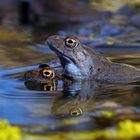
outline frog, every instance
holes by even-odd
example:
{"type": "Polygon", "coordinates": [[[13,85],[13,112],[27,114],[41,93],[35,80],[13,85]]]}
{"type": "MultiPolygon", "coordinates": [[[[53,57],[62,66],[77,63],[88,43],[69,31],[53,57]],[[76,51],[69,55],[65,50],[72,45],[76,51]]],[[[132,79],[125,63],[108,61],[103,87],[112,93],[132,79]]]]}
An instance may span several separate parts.
{"type": "Polygon", "coordinates": [[[32,90],[36,89],[34,90],[41,90],[50,91],[57,90],[57,82],[59,78],[60,80],[60,76],[57,74],[55,69],[46,64],[40,64],[37,69],[27,71],[26,73],[25,71],[24,77],[25,83],[24,83],[27,88],[32,90]]]}
{"type": "Polygon", "coordinates": [[[140,81],[140,69],[130,65],[121,63],[115,63],[110,60],[92,48],[89,47],[81,43],[77,37],[73,35],[64,36],[58,35],[54,35],[49,37],[46,39],[46,45],[48,45],[51,50],[57,55],[59,59],[64,71],[63,76],[69,79],[76,80],[94,80],[103,83],[125,83],[130,83],[140,81]]]}
{"type": "Polygon", "coordinates": [[[58,75],[57,75],[55,70],[53,68],[46,64],[40,64],[37,69],[31,70],[28,71],[24,73],[24,77],[25,81],[37,81],[39,83],[46,83],[47,81],[56,80],[58,79],[58,75]]]}

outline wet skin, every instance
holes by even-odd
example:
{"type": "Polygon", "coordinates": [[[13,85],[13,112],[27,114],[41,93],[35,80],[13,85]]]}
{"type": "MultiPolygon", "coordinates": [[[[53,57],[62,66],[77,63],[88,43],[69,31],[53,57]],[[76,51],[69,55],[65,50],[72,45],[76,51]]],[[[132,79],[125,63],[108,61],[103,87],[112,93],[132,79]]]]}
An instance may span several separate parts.
{"type": "Polygon", "coordinates": [[[31,70],[26,72],[24,75],[25,82],[25,86],[29,89],[34,90],[45,90],[50,91],[57,90],[57,81],[60,77],[57,75],[55,70],[49,66],[45,64],[41,64],[38,68],[38,69],[31,70]]]}
{"type": "Polygon", "coordinates": [[[70,79],[78,80],[82,79],[95,80],[100,82],[111,83],[129,83],[133,82],[140,81],[140,70],[132,66],[126,64],[122,64],[114,63],[109,60],[95,51],[96,50],[91,49],[83,44],[81,44],[79,40],[74,36],[63,36],[55,35],[50,37],[46,40],[51,50],[55,52],[59,58],[64,70],[64,76],[70,79]]]}
{"type": "Polygon", "coordinates": [[[29,89],[34,90],[46,90],[48,91],[57,90],[57,84],[59,80],[63,81],[63,85],[69,85],[72,81],[65,78],[61,75],[59,69],[58,71],[46,64],[42,64],[36,69],[27,71],[26,73],[25,71],[24,78],[25,82],[24,82],[26,87],[29,89]]]}
{"type": "Polygon", "coordinates": [[[45,64],[43,64],[39,66],[38,69],[27,71],[24,75],[25,82],[26,81],[35,81],[39,83],[45,83],[50,82],[54,80],[58,80],[58,77],[54,69],[49,66],[45,64]]]}

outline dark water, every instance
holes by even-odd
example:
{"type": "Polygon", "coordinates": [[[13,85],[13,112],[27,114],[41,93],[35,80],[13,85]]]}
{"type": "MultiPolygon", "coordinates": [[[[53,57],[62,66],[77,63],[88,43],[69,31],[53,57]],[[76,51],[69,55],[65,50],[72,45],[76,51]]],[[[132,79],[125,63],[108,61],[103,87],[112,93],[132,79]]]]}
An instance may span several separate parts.
{"type": "MultiPolygon", "coordinates": [[[[20,125],[28,127],[33,125],[43,127],[47,126],[46,131],[71,130],[82,130],[95,129],[100,126],[98,123],[90,123],[93,118],[100,116],[100,111],[105,110],[113,111],[122,115],[126,115],[126,117],[135,115],[139,117],[140,109],[140,83],[129,84],[121,85],[101,84],[93,82],[87,82],[75,83],[62,87],[62,81],[59,81],[58,85],[58,89],[55,91],[44,91],[30,90],[25,86],[23,78],[24,72],[38,67],[38,64],[43,63],[48,63],[56,69],[60,67],[56,57],[52,53],[48,48],[44,49],[41,45],[33,45],[35,46],[24,45],[19,47],[18,45],[13,46],[5,45],[5,44],[0,46],[1,55],[0,76],[0,119],[7,119],[11,124],[20,125]],[[64,127],[58,127],[58,123],[64,119],[72,118],[77,121],[77,125],[64,127]]],[[[114,47],[100,46],[95,48],[98,51],[102,53],[109,58],[114,62],[127,63],[140,68],[140,46],[122,47],[114,47]]],[[[42,131],[41,127],[37,129],[37,132],[41,133],[42,131]]]]}

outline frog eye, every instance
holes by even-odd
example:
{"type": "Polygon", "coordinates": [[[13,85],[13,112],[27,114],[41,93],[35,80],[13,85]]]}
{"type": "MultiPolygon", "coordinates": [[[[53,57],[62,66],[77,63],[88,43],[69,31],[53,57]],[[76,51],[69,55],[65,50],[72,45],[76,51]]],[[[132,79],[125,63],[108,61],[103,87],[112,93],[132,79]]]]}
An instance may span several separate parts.
{"type": "Polygon", "coordinates": [[[76,116],[74,117],[79,116],[83,114],[83,110],[80,108],[74,108],[70,110],[70,115],[72,116],[76,116]]]}
{"type": "Polygon", "coordinates": [[[50,78],[54,78],[55,76],[55,72],[54,71],[49,69],[50,70],[46,69],[43,69],[41,72],[43,77],[50,78]]]}
{"type": "Polygon", "coordinates": [[[44,91],[53,91],[53,86],[51,85],[44,85],[44,91]]]}
{"type": "Polygon", "coordinates": [[[76,47],[77,45],[78,47],[78,41],[76,39],[69,37],[65,39],[65,44],[68,48],[72,48],[72,49],[76,47]]]}
{"type": "Polygon", "coordinates": [[[44,85],[44,91],[53,91],[57,89],[57,86],[56,81],[52,81],[54,82],[48,84],[48,83],[44,85]]]}

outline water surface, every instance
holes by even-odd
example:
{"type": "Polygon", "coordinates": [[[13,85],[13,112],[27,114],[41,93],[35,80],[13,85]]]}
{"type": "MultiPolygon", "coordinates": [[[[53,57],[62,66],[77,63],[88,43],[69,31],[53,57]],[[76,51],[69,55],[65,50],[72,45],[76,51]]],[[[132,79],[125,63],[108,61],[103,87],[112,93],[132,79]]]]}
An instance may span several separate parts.
{"type": "MultiPolygon", "coordinates": [[[[38,133],[42,133],[44,132],[41,128],[45,128],[45,132],[61,130],[70,131],[74,129],[78,131],[79,130],[89,130],[98,128],[101,125],[96,122],[90,123],[93,119],[100,116],[102,110],[109,111],[113,111],[128,118],[128,113],[131,119],[131,116],[139,116],[140,110],[140,105],[139,101],[140,97],[140,88],[139,83],[127,84],[121,85],[105,84],[101,84],[94,82],[76,82],[72,84],[63,87],[63,82],[61,81],[58,82],[58,89],[55,91],[40,91],[35,88],[31,90],[25,86],[25,82],[23,78],[24,72],[33,69],[37,68],[39,64],[44,63],[48,63],[56,69],[61,68],[58,60],[54,54],[47,47],[45,48],[38,44],[32,45],[27,44],[21,45],[13,45],[1,44],[0,47],[1,56],[0,57],[1,61],[0,68],[0,119],[6,119],[12,124],[26,126],[26,127],[33,126],[40,127],[34,132],[38,133]],[[68,126],[62,126],[57,125],[64,119],[70,119],[71,117],[78,123],[68,126]]],[[[105,46],[101,45],[94,48],[110,59],[114,62],[130,64],[139,68],[140,68],[140,46],[122,47],[110,46],[105,46]]]]}

